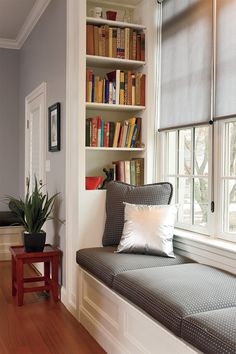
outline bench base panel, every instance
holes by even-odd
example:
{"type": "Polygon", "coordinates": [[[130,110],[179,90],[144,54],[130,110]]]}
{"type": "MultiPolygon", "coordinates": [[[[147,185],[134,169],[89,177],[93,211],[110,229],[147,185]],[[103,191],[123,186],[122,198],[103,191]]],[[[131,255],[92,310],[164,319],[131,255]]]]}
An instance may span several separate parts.
{"type": "Polygon", "coordinates": [[[82,324],[103,348],[107,353],[114,354],[124,354],[128,353],[139,354],[154,354],[158,353],[173,354],[196,354],[200,352],[173,334],[163,326],[127,300],[110,289],[95,278],[79,267],[79,320],[82,324]]]}

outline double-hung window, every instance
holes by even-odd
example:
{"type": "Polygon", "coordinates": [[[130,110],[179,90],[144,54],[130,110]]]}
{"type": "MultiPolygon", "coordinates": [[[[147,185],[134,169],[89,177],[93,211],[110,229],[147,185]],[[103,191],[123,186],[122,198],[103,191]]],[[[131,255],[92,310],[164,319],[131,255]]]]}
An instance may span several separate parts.
{"type": "Polygon", "coordinates": [[[160,167],[162,179],[170,181],[174,187],[174,193],[173,202],[179,205],[177,227],[236,242],[236,36],[236,1],[206,0],[177,0],[162,1],[162,18],[160,64],[160,103],[158,127],[162,151],[163,162],[160,167]]]}
{"type": "Polygon", "coordinates": [[[166,155],[164,179],[169,181],[174,187],[173,202],[178,204],[178,209],[177,226],[181,226],[193,230],[204,233],[208,230],[209,224],[209,215],[210,211],[209,204],[210,195],[209,176],[208,172],[209,166],[209,126],[202,126],[183,129],[179,129],[164,133],[164,142],[166,155]]]}

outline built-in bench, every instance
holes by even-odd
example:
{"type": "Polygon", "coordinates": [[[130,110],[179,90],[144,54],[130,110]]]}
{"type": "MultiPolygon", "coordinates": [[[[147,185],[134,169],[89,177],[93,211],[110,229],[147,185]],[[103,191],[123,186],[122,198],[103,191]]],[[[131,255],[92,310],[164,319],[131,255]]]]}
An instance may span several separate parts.
{"type": "Polygon", "coordinates": [[[220,354],[236,354],[236,276],[213,267],[195,262],[178,254],[178,249],[174,249],[175,259],[170,241],[172,234],[165,235],[171,224],[171,218],[166,216],[162,221],[158,209],[161,204],[162,212],[173,210],[173,207],[166,207],[170,202],[173,190],[171,185],[167,183],[162,183],[137,187],[118,182],[110,182],[107,187],[106,202],[106,211],[107,217],[102,242],[105,247],[84,249],[77,251],[76,259],[79,266],[79,320],[108,353],[159,354],[192,354],[197,353],[220,354]],[[119,253],[115,252],[125,241],[128,245],[126,253],[119,253]],[[151,228],[155,220],[155,226],[151,241],[149,237],[151,228]],[[152,240],[159,241],[158,247],[153,248],[152,240]],[[168,255],[164,251],[167,244],[171,251],[168,255]]]}
{"type": "MultiPolygon", "coordinates": [[[[115,247],[81,249],[77,253],[77,263],[82,267],[81,272],[88,272],[93,275],[85,274],[81,275],[80,284],[82,291],[80,295],[80,312],[81,322],[91,331],[91,327],[88,323],[88,318],[94,316],[93,320],[101,328],[106,322],[105,318],[110,316],[109,320],[118,326],[122,327],[115,310],[117,293],[141,310],[170,331],[176,339],[173,344],[169,343],[164,351],[159,353],[172,353],[175,346],[175,353],[179,353],[176,349],[177,337],[181,338],[183,346],[179,349],[181,353],[195,353],[200,351],[211,354],[236,353],[236,280],[235,276],[215,268],[192,262],[188,259],[178,255],[174,258],[160,257],[147,255],[127,254],[120,254],[114,253],[115,247]],[[109,287],[115,295],[112,302],[112,293],[106,293],[105,287],[109,287]],[[105,284],[105,286],[99,286],[94,277],[105,284]],[[190,343],[189,348],[185,343],[185,341],[190,343]],[[219,323],[222,315],[223,322],[219,323]],[[101,292],[105,298],[102,299],[101,292]],[[230,312],[229,320],[227,317],[230,312]]],[[[122,350],[137,354],[139,346],[143,346],[143,353],[157,353],[160,344],[152,340],[153,346],[148,350],[146,341],[140,341],[139,335],[133,338],[133,343],[137,342],[130,351],[126,345],[122,350]]],[[[117,352],[117,348],[126,342],[122,340],[114,350],[114,344],[110,353],[117,352]]],[[[126,314],[127,326],[131,323],[126,314]]],[[[149,331],[149,327],[144,326],[143,331],[149,331]]],[[[126,326],[126,338],[130,330],[126,326]]],[[[109,335],[115,335],[113,328],[109,335]]],[[[117,307],[119,313],[119,301],[117,307]]],[[[105,325],[104,330],[108,330],[105,325]]],[[[118,329],[122,332],[122,328],[118,329]]],[[[100,344],[104,345],[104,341],[100,344]]]]}

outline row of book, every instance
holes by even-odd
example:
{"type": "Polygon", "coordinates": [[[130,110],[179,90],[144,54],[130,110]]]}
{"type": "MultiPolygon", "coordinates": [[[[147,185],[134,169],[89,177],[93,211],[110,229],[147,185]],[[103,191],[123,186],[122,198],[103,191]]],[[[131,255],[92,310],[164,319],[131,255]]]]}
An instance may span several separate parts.
{"type": "Polygon", "coordinates": [[[123,121],[111,122],[106,121],[100,116],[89,118],[86,119],[86,146],[91,147],[119,147],[136,148],[141,147],[141,133],[142,119],[139,117],[133,117],[123,121]]]}
{"type": "Polygon", "coordinates": [[[91,55],[109,57],[125,59],[145,61],[145,34],[142,30],[141,32],[130,28],[121,28],[111,27],[107,25],[99,26],[87,24],[86,33],[86,44],[87,54],[91,55]]]}
{"type": "Polygon", "coordinates": [[[134,158],[130,160],[121,160],[113,162],[114,174],[114,180],[120,181],[133,185],[139,186],[144,184],[144,158],[134,158]]]}
{"type": "Polygon", "coordinates": [[[112,104],[131,105],[138,105],[145,106],[145,85],[146,77],[144,73],[138,72],[127,71],[119,70],[115,70],[111,72],[107,73],[105,78],[94,74],[93,69],[87,68],[86,73],[86,101],[91,102],[112,104]]]}

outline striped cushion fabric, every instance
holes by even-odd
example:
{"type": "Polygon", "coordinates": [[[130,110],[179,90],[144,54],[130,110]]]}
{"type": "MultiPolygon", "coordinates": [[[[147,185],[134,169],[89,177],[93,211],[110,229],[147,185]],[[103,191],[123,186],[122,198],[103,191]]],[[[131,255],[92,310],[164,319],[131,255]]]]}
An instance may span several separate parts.
{"type": "Polygon", "coordinates": [[[235,276],[211,267],[195,263],[185,264],[159,268],[153,268],[129,271],[118,274],[113,281],[113,289],[122,295],[138,306],[179,336],[181,335],[181,325],[183,317],[193,314],[218,309],[236,306],[236,283],[235,276]]]}
{"type": "Polygon", "coordinates": [[[124,223],[124,206],[123,201],[132,204],[155,205],[165,205],[170,203],[172,197],[173,189],[172,185],[169,183],[159,183],[141,186],[134,186],[121,182],[113,181],[108,184],[107,188],[106,203],[106,221],[105,228],[103,236],[103,246],[109,246],[118,245],[120,241],[122,234],[124,223]]]}
{"type": "Polygon", "coordinates": [[[94,248],[82,249],[77,251],[76,258],[78,264],[85,269],[94,275],[103,282],[110,287],[112,287],[114,277],[118,274],[125,271],[137,269],[156,267],[168,266],[178,264],[193,262],[187,258],[182,256],[176,255],[176,258],[172,258],[139,254],[128,254],[120,253],[122,254],[114,253],[117,247],[102,247],[100,248],[94,248]]]}
{"type": "Polygon", "coordinates": [[[182,328],[182,337],[188,342],[203,352],[207,354],[236,354],[236,307],[233,308],[229,308],[212,311],[189,316],[183,319],[182,328]]]}

